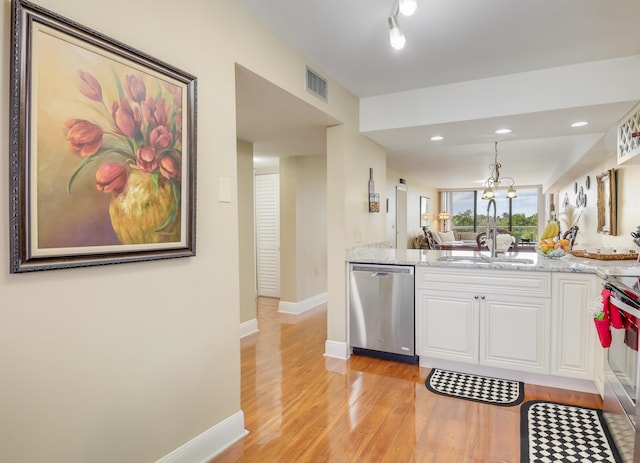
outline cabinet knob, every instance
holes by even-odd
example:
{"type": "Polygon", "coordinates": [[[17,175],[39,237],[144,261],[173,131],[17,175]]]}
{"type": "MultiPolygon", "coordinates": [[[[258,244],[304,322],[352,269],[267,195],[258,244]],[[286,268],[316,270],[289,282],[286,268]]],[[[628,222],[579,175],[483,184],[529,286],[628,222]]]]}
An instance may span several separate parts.
{"type": "Polygon", "coordinates": [[[481,299],[484,300],[485,298],[484,294],[482,297],[481,295],[481,299]]]}
{"type": "Polygon", "coordinates": [[[475,299],[477,300],[479,297],[478,295],[475,295],[474,298],[475,299]]]}

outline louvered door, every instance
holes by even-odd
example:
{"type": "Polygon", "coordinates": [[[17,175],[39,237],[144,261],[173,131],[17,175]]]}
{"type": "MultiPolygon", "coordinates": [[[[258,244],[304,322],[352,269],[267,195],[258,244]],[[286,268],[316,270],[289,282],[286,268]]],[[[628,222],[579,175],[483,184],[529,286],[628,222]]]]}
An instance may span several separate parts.
{"type": "Polygon", "coordinates": [[[256,249],[257,290],[259,296],[276,297],[280,296],[279,212],[279,174],[262,174],[255,177],[256,249]]]}

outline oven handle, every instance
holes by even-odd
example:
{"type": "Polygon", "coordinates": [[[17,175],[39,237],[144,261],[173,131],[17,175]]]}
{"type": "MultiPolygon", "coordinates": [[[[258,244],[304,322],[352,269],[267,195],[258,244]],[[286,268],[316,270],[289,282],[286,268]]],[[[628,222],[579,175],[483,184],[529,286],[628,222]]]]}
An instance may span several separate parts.
{"type": "Polygon", "coordinates": [[[634,316],[635,317],[640,319],[640,310],[637,309],[629,305],[614,297],[610,297],[608,301],[619,309],[634,316]]]}

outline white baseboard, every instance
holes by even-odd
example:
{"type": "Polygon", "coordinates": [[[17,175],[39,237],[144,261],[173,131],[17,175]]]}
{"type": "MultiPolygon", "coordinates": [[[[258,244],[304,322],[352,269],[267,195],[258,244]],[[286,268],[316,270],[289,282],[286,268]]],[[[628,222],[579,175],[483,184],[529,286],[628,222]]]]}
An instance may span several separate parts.
{"type": "Polygon", "coordinates": [[[255,319],[249,320],[240,324],[240,338],[247,336],[254,333],[258,332],[258,324],[257,319],[253,318],[255,319]]]}
{"type": "Polygon", "coordinates": [[[298,302],[279,301],[279,312],[283,313],[294,314],[300,314],[316,307],[321,304],[326,303],[328,299],[327,293],[325,292],[298,302]]]}
{"type": "Polygon", "coordinates": [[[483,366],[474,364],[462,363],[448,360],[431,358],[420,356],[419,361],[420,367],[429,368],[437,368],[462,372],[472,374],[494,377],[516,381],[521,381],[528,384],[533,384],[557,388],[597,394],[598,391],[594,382],[589,380],[577,379],[545,374],[524,372],[514,370],[483,366]]]}
{"type": "Polygon", "coordinates": [[[329,357],[336,358],[344,360],[348,359],[350,355],[348,343],[342,342],[327,340],[325,343],[325,351],[324,356],[329,357]]]}
{"type": "Polygon", "coordinates": [[[242,411],[238,412],[212,427],[171,452],[157,461],[156,463],[206,463],[249,433],[244,428],[244,415],[242,411]]]}

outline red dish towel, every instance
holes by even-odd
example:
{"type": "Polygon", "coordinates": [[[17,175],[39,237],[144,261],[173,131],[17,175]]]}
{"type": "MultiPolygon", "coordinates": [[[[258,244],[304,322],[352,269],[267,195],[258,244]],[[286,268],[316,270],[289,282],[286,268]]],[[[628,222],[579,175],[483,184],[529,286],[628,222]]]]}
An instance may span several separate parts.
{"type": "Polygon", "coordinates": [[[609,314],[609,317],[611,322],[611,326],[616,329],[619,329],[623,328],[623,323],[621,315],[618,308],[614,305],[609,303],[609,298],[611,297],[611,293],[608,289],[603,289],[601,293],[603,302],[603,310],[605,314],[609,314]]]}
{"type": "Polygon", "coordinates": [[[594,322],[601,345],[604,349],[610,347],[612,339],[610,323],[608,317],[601,320],[594,318],[594,322]]]}

